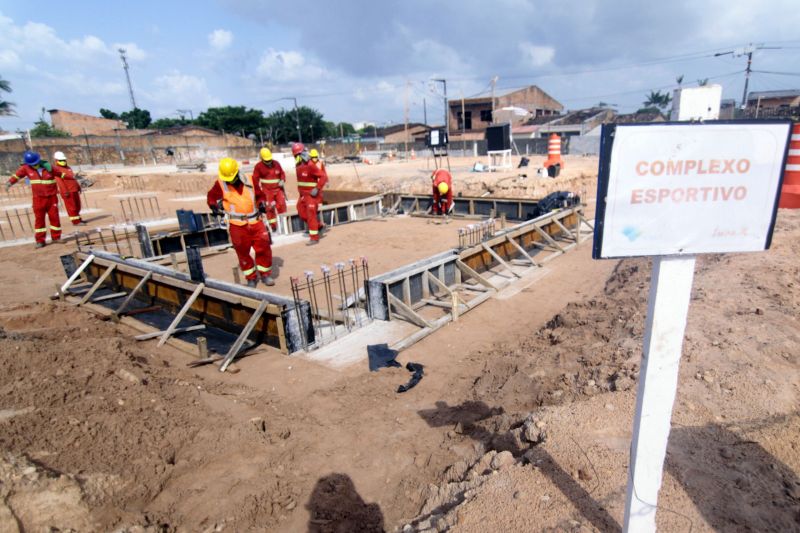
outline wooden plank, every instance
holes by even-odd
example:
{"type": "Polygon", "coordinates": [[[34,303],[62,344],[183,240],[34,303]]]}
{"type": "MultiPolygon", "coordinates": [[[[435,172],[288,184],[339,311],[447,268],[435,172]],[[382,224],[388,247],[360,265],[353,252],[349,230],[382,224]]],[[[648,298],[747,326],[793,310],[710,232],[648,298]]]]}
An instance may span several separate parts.
{"type": "Polygon", "coordinates": [[[231,347],[225,357],[220,367],[220,372],[224,372],[238,354],[247,338],[254,328],[268,306],[268,302],[266,300],[262,300],[259,306],[253,314],[235,342],[231,347]]]}
{"type": "Polygon", "coordinates": [[[388,293],[390,307],[392,304],[399,310],[399,314],[403,316],[411,322],[423,328],[432,327],[432,324],[417,313],[411,308],[391,293],[388,293]]]}
{"type": "Polygon", "coordinates": [[[123,291],[124,292],[118,292],[98,297],[91,300],[92,303],[96,303],[109,300],[120,298],[127,295],[127,293],[123,291]]]}
{"type": "Polygon", "coordinates": [[[185,304],[181,309],[167,330],[163,334],[157,345],[160,348],[169,338],[178,326],[181,321],[205,287],[205,283],[200,283],[196,288],[185,304]]]}
{"type": "Polygon", "coordinates": [[[143,278],[138,282],[134,289],[130,292],[125,300],[121,304],[113,313],[112,318],[116,321],[120,315],[125,310],[141,289],[145,286],[152,276],[152,272],[147,272],[143,278]]]}
{"type": "Polygon", "coordinates": [[[95,260],[95,256],[91,253],[83,262],[78,268],[67,280],[61,287],[61,292],[66,292],[68,289],[90,264],[95,260]]]}
{"type": "Polygon", "coordinates": [[[90,300],[92,295],[96,292],[109,276],[113,273],[116,268],[115,264],[108,267],[92,286],[90,289],[77,304],[79,306],[86,304],[90,300]]]}
{"type": "MultiPolygon", "coordinates": [[[[171,336],[172,335],[194,331],[203,330],[206,328],[206,324],[198,324],[192,326],[176,328],[171,332],[171,336]]],[[[162,336],[166,331],[155,331],[136,336],[135,340],[139,341],[150,340],[162,336]]]]}
{"type": "Polygon", "coordinates": [[[535,266],[540,266],[528,253],[523,247],[512,238],[510,236],[506,236],[506,240],[514,246],[520,253],[525,259],[535,266]]]}
{"type": "Polygon", "coordinates": [[[498,261],[498,263],[512,274],[518,278],[522,277],[513,270],[509,264],[498,254],[490,247],[483,243],[482,244],[483,249],[487,251],[494,259],[498,261]]]}
{"type": "Polygon", "coordinates": [[[559,250],[564,251],[564,248],[558,243],[546,232],[538,225],[534,225],[533,227],[536,232],[540,235],[550,244],[559,250]]]}
{"type": "Polygon", "coordinates": [[[566,227],[558,220],[554,219],[553,222],[555,224],[565,233],[572,239],[578,242],[576,238],[570,230],[566,227]]]}
{"type": "Polygon", "coordinates": [[[479,274],[465,263],[457,258],[456,263],[457,268],[461,270],[465,274],[487,288],[497,291],[499,288],[479,274]]]}
{"type": "MultiPolygon", "coordinates": [[[[434,285],[435,285],[449,295],[453,295],[451,289],[439,279],[435,276],[426,272],[428,280],[432,281],[434,285]]],[[[435,292],[434,290],[434,294],[436,294],[435,292]]]]}

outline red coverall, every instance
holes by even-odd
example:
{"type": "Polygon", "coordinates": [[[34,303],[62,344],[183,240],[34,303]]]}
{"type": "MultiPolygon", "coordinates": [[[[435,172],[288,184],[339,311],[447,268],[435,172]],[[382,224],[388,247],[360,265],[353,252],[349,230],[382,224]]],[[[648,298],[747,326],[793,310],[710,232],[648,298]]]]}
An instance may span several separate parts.
{"type": "Polygon", "coordinates": [[[257,206],[265,200],[263,192],[258,188],[242,183],[236,186],[217,180],[206,196],[209,207],[216,206],[218,201],[222,200],[224,208],[229,216],[229,232],[231,242],[237,254],[241,269],[247,280],[253,280],[259,277],[265,278],[271,276],[272,268],[272,257],[270,236],[263,223],[257,206]],[[251,246],[255,251],[255,263],[250,254],[251,246]]]}
{"type": "Polygon", "coordinates": [[[35,168],[25,164],[21,165],[9,181],[12,185],[26,178],[30,180],[32,192],[32,207],[35,219],[35,239],[37,243],[46,243],[47,228],[45,217],[49,218],[51,239],[55,242],[61,238],[61,231],[58,207],[58,194],[56,181],[51,173],[49,163],[43,161],[35,168]]]}
{"type": "Polygon", "coordinates": [[[446,169],[439,169],[434,172],[432,177],[433,197],[433,214],[447,214],[453,202],[452,176],[446,169]],[[448,191],[443,199],[437,187],[441,183],[446,183],[448,186],[448,191]]]}
{"type": "Polygon", "coordinates": [[[285,191],[280,185],[281,180],[285,182],[285,174],[280,164],[277,161],[273,160],[268,164],[263,161],[259,161],[255,166],[252,176],[253,185],[263,191],[268,206],[267,211],[267,216],[268,222],[273,230],[277,230],[277,214],[281,214],[287,211],[285,191]],[[271,207],[274,202],[275,208],[271,207]]]}
{"type": "Polygon", "coordinates": [[[297,211],[301,219],[305,221],[308,227],[311,241],[318,241],[320,237],[319,235],[320,223],[318,217],[318,209],[322,202],[322,190],[328,180],[326,172],[318,167],[311,161],[305,162],[301,160],[296,167],[298,189],[300,196],[297,205],[297,211]],[[315,187],[318,191],[316,197],[311,196],[311,192],[315,187]]]}
{"type": "Polygon", "coordinates": [[[69,166],[61,166],[56,163],[52,168],[52,172],[57,182],[59,192],[64,202],[69,218],[73,225],[79,225],[83,222],[80,215],[81,205],[81,196],[80,198],[81,187],[79,183],[75,178],[74,173],[69,166]]]}

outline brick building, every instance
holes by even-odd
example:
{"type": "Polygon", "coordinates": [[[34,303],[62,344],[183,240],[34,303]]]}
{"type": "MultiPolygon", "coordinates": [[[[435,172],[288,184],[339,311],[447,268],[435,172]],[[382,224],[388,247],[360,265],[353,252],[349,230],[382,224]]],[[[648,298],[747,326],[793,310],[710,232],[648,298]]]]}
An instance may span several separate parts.
{"type": "Polygon", "coordinates": [[[800,106],[800,89],[792,90],[758,91],[749,92],[747,100],[747,107],[758,108],[765,110],[769,110],[785,108],[786,109],[800,106]]]}
{"type": "Polygon", "coordinates": [[[126,130],[126,125],[123,121],[115,120],[62,110],[56,109],[47,110],[50,115],[52,124],[54,128],[70,133],[72,135],[91,135],[112,134],[116,130],[126,130]]]}
{"type": "Polygon", "coordinates": [[[530,86],[525,88],[500,95],[494,97],[494,105],[491,97],[467,98],[463,100],[463,117],[462,115],[462,99],[448,100],[449,116],[449,129],[451,141],[460,138],[463,130],[465,139],[482,139],[485,129],[492,124],[492,110],[507,107],[519,108],[528,111],[527,117],[521,116],[517,122],[521,123],[527,118],[555,115],[559,115],[564,106],[537,86],[530,86]]]}

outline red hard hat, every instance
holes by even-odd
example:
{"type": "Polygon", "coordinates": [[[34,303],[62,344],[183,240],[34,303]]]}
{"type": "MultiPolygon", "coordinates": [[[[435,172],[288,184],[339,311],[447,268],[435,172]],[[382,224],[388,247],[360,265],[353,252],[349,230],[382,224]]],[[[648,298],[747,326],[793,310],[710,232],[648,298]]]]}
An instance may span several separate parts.
{"type": "Polygon", "coordinates": [[[292,153],[295,157],[301,153],[305,150],[303,143],[297,142],[295,142],[292,146],[292,153]]]}

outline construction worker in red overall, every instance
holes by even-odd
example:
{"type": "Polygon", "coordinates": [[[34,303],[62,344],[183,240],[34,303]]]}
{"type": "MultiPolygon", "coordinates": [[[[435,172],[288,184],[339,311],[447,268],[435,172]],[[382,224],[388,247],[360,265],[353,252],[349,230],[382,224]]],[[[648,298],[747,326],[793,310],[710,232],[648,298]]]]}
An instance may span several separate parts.
{"type": "MultiPolygon", "coordinates": [[[[329,180],[324,162],[320,159],[319,154],[317,150],[312,148],[309,152],[309,156],[312,163],[319,169],[324,173],[325,179],[325,184],[329,180]]],[[[323,205],[323,191],[320,189],[318,199],[318,205],[323,205]]],[[[325,224],[321,221],[321,229],[325,229],[325,224]]]]}
{"type": "Polygon", "coordinates": [[[273,286],[275,282],[271,276],[272,268],[272,257],[270,236],[261,218],[266,211],[265,197],[261,190],[247,182],[246,176],[239,172],[238,162],[231,158],[224,158],[219,162],[218,179],[207,195],[207,203],[215,215],[226,215],[229,223],[230,240],[236,252],[241,270],[245,277],[249,287],[256,287],[259,279],[267,286],[273,286]],[[250,254],[251,247],[255,250],[255,262],[250,254]]]}
{"type": "Polygon", "coordinates": [[[310,238],[309,245],[314,245],[319,242],[321,225],[318,218],[318,210],[322,202],[322,191],[327,181],[327,174],[312,162],[302,143],[297,142],[292,145],[292,152],[295,158],[298,189],[300,196],[297,205],[298,214],[307,224],[310,238]]]}
{"type": "Polygon", "coordinates": [[[81,206],[81,185],[75,178],[73,170],[68,166],[66,157],[63,152],[57,151],[54,155],[54,159],[55,165],[53,166],[52,173],[57,183],[58,190],[63,200],[70,220],[73,225],[82,225],[87,223],[80,217],[81,206]]]}
{"type": "Polygon", "coordinates": [[[58,192],[56,181],[51,173],[52,169],[50,163],[43,161],[37,152],[27,151],[24,154],[24,162],[6,184],[6,190],[16,183],[27,178],[31,186],[32,194],[32,207],[35,219],[34,228],[36,248],[45,247],[47,230],[46,218],[49,219],[49,227],[52,242],[58,242],[62,234],[58,209],[58,192]]]}
{"type": "Polygon", "coordinates": [[[449,213],[452,208],[453,204],[452,175],[447,170],[442,168],[434,171],[431,177],[433,193],[433,203],[432,212],[436,215],[440,214],[445,215],[449,213]]]}
{"type": "Polygon", "coordinates": [[[252,177],[254,187],[259,188],[263,191],[266,199],[267,207],[267,220],[273,231],[277,229],[277,215],[287,212],[285,189],[285,174],[280,164],[274,160],[271,151],[265,147],[260,150],[260,161],[255,165],[252,177]]]}

